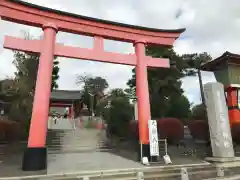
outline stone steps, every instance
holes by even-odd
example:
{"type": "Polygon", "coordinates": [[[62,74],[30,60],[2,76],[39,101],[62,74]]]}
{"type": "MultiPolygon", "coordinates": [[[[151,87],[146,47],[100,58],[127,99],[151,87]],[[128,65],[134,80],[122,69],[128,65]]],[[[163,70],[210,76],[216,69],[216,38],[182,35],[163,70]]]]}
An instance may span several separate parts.
{"type": "Polygon", "coordinates": [[[97,129],[76,129],[75,131],[71,130],[62,130],[64,129],[59,130],[55,129],[50,129],[52,130],[48,130],[47,142],[48,152],[50,154],[58,153],[75,152],[76,152],[99,151],[108,149],[107,148],[105,144],[105,140],[104,135],[105,137],[105,132],[97,129]]]}
{"type": "Polygon", "coordinates": [[[58,120],[56,124],[55,124],[53,119],[51,118],[49,118],[48,123],[48,128],[51,129],[55,130],[62,129],[67,130],[65,129],[71,130],[73,126],[71,123],[70,119],[65,118],[58,120]]]}
{"type": "Polygon", "coordinates": [[[78,150],[85,150],[83,151],[89,150],[93,150],[108,148],[103,145],[105,144],[101,145],[102,144],[96,145],[91,145],[93,144],[85,145],[65,145],[67,144],[63,145],[65,146],[59,145],[48,146],[48,150],[49,152],[51,151],[55,151],[60,150],[60,149],[64,151],[75,150],[75,151],[78,150]]]}

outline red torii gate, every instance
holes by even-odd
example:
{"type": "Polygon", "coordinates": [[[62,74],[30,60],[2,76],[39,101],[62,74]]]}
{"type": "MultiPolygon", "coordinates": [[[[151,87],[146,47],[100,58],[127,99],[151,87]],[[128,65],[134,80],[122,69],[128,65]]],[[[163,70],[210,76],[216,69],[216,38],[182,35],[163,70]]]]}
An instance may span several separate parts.
{"type": "Polygon", "coordinates": [[[53,69],[53,57],[57,56],[113,63],[131,65],[136,66],[136,88],[138,100],[138,108],[140,143],[142,144],[143,156],[149,156],[149,145],[148,122],[151,118],[147,77],[147,67],[160,67],[169,68],[169,60],[162,58],[153,58],[145,56],[145,45],[164,45],[171,46],[185,29],[167,30],[156,29],[130,25],[92,18],[64,12],[43,7],[17,0],[0,0],[0,16],[2,20],[43,28],[44,34],[43,40],[27,40],[6,36],[4,43],[4,48],[28,52],[40,53],[40,59],[34,99],[32,115],[27,149],[24,155],[22,169],[25,170],[38,170],[45,169],[47,165],[46,160],[47,154],[45,145],[46,141],[47,122],[48,116],[52,69],[53,69]],[[67,46],[55,43],[57,31],[60,31],[90,36],[94,37],[94,48],[90,49],[67,46]],[[135,54],[125,54],[108,52],[104,51],[103,39],[109,39],[132,43],[135,47],[135,54]]]}

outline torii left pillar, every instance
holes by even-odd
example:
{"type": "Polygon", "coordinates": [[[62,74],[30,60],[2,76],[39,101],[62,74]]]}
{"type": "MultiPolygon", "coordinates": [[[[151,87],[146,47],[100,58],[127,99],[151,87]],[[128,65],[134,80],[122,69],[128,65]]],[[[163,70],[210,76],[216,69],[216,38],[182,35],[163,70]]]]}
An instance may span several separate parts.
{"type": "Polygon", "coordinates": [[[29,133],[28,146],[24,154],[22,168],[22,170],[31,171],[38,170],[42,170],[46,169],[47,165],[47,160],[46,137],[47,126],[49,106],[49,101],[51,90],[52,75],[54,54],[55,40],[56,42],[57,27],[53,24],[47,24],[43,26],[44,36],[41,46],[41,51],[38,69],[37,79],[34,99],[33,106],[31,123],[29,133]]]}

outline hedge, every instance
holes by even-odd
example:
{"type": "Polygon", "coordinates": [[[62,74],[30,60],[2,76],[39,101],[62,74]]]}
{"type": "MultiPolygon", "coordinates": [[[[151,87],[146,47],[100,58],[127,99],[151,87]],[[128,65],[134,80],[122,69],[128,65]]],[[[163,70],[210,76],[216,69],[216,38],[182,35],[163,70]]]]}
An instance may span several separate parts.
{"type": "Polygon", "coordinates": [[[191,134],[194,139],[200,140],[209,141],[210,139],[209,127],[207,121],[203,120],[194,120],[193,122],[189,123],[189,129],[191,134]]]}
{"type": "Polygon", "coordinates": [[[19,123],[12,121],[9,120],[5,118],[6,119],[1,119],[0,122],[0,140],[5,141],[12,141],[21,139],[21,138],[23,134],[23,129],[25,129],[21,127],[20,123],[19,123]]]}
{"type": "Polygon", "coordinates": [[[167,139],[169,144],[173,143],[177,143],[184,138],[184,126],[180,119],[174,118],[170,118],[170,117],[168,118],[163,118],[159,119],[157,123],[158,127],[158,132],[160,136],[161,139],[167,139]]]}

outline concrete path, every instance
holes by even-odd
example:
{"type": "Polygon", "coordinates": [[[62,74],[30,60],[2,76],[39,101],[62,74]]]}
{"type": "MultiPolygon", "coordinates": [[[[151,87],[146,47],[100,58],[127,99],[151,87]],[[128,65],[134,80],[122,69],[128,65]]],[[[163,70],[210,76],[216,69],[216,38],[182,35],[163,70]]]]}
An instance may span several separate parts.
{"type": "MultiPolygon", "coordinates": [[[[85,153],[73,153],[51,154],[48,155],[48,167],[46,171],[25,172],[21,170],[22,158],[23,154],[21,153],[9,156],[0,156],[0,161],[2,161],[0,164],[0,177],[24,176],[30,175],[51,174],[68,173],[72,173],[88,171],[96,171],[107,170],[122,169],[141,168],[146,167],[139,163],[112,153],[108,152],[87,152],[85,153]]],[[[205,163],[199,159],[177,158],[172,158],[173,163],[172,165],[200,164],[205,163]]],[[[160,166],[165,165],[162,163],[157,163],[152,166],[160,166]]]]}
{"type": "Polygon", "coordinates": [[[21,169],[23,154],[13,154],[15,155],[1,156],[0,157],[0,162],[1,160],[0,167],[0,178],[3,177],[15,177],[22,176],[39,175],[43,175],[47,173],[47,171],[46,170],[40,171],[36,171],[30,172],[22,171],[21,169]]]}
{"type": "Polygon", "coordinates": [[[139,163],[135,162],[107,152],[90,152],[88,153],[72,153],[62,154],[48,155],[48,164],[47,173],[49,174],[53,174],[61,172],[62,173],[74,172],[94,170],[102,170],[119,169],[132,168],[136,168],[145,167],[139,163]]]}

